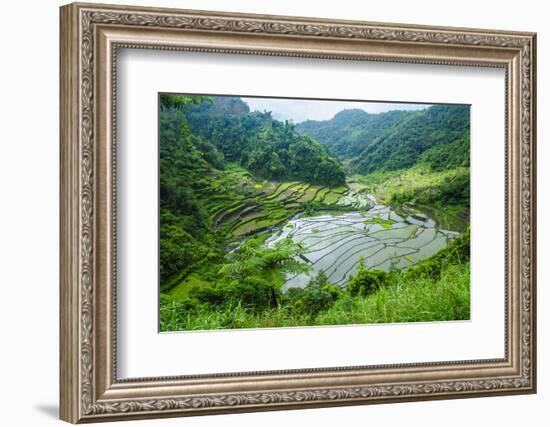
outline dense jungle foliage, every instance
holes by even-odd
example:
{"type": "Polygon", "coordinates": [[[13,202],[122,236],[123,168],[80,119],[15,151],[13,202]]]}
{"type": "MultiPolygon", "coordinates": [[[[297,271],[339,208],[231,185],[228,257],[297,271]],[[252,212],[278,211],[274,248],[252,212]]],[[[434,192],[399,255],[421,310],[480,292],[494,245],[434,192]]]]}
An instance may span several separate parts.
{"type": "MultiPolygon", "coordinates": [[[[385,271],[360,268],[345,289],[331,284],[322,272],[313,278],[305,288],[292,288],[285,293],[272,284],[278,281],[265,281],[266,276],[281,274],[272,260],[282,263],[289,248],[276,252],[256,247],[252,262],[244,253],[234,258],[218,272],[218,282],[212,287],[199,288],[183,298],[173,298],[168,295],[161,295],[161,331],[209,329],[298,326],[427,321],[466,320],[470,318],[470,236],[468,231],[437,254],[405,270],[385,271]],[[228,270],[234,271],[228,279],[223,273],[228,270]],[[262,265],[262,270],[251,268],[253,264],[262,265]]],[[[251,248],[244,248],[245,253],[251,248]]]]}
{"type": "Polygon", "coordinates": [[[296,132],[294,125],[288,122],[281,122],[272,118],[270,112],[250,112],[248,105],[238,98],[213,97],[211,102],[203,102],[198,105],[188,105],[184,112],[191,131],[209,141],[218,149],[226,162],[235,162],[260,177],[277,180],[296,180],[333,186],[342,185],[345,181],[345,174],[339,162],[326,151],[319,143],[308,136],[296,132]]]}
{"type": "MultiPolygon", "coordinates": [[[[295,124],[274,119],[270,112],[253,111],[239,98],[161,94],[159,101],[160,209],[160,323],[162,331],[211,329],[469,319],[469,107],[436,105],[420,111],[391,111],[387,113],[369,114],[362,110],[345,110],[326,121],[311,121],[295,124]],[[280,227],[297,214],[313,215],[317,212],[345,212],[357,209],[357,205],[345,201],[349,194],[370,194],[390,206],[420,206],[443,225],[463,233],[436,254],[404,269],[392,268],[387,271],[369,268],[362,263],[344,288],[334,284],[323,271],[313,275],[305,287],[284,289],[287,277],[309,271],[305,244],[287,238],[270,245],[266,243],[275,228],[280,227]]],[[[382,227],[392,227],[393,221],[380,220],[382,227]]]]}
{"type": "Polygon", "coordinates": [[[408,168],[423,161],[437,171],[462,166],[469,167],[469,107],[454,105],[435,105],[420,111],[401,111],[397,110],[384,113],[372,114],[356,109],[344,110],[334,116],[330,121],[305,121],[296,126],[297,130],[316,139],[341,159],[349,159],[352,170],[357,173],[366,174],[378,171],[389,171],[408,168]]]}
{"type": "Polygon", "coordinates": [[[299,135],[289,123],[282,123],[271,118],[269,113],[250,113],[246,104],[237,98],[166,95],[160,96],[160,270],[161,288],[165,288],[170,279],[181,277],[199,264],[209,262],[223,255],[223,236],[216,235],[205,201],[208,195],[235,192],[235,182],[224,171],[229,165],[236,163],[245,167],[259,177],[282,180],[294,179],[311,183],[335,186],[345,183],[345,175],[339,162],[329,155],[324,148],[307,136],[299,135]]]}

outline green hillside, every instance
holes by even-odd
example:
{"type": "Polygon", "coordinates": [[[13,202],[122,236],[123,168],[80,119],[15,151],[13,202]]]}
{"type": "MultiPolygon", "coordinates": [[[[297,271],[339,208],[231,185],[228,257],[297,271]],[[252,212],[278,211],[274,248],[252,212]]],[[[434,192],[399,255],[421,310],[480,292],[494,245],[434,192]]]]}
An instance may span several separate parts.
{"type": "Polygon", "coordinates": [[[299,211],[304,203],[323,205],[337,202],[340,195],[338,188],[345,182],[345,175],[339,163],[318,143],[307,136],[299,135],[290,124],[276,121],[267,113],[250,113],[246,104],[237,98],[162,95],[161,100],[160,124],[160,276],[162,289],[170,288],[200,266],[221,260],[224,254],[226,241],[264,230],[280,223],[299,211]]]}
{"type": "Polygon", "coordinates": [[[310,137],[296,132],[293,124],[272,119],[270,112],[250,112],[248,106],[240,98],[226,97],[213,97],[197,105],[189,105],[183,110],[191,132],[209,141],[223,156],[226,162],[236,162],[258,176],[269,179],[303,180],[307,182],[328,185],[342,185],[345,181],[345,175],[339,162],[332,156],[316,141],[310,137]]]}
{"type": "Polygon", "coordinates": [[[160,240],[159,244],[160,324],[161,331],[469,319],[469,108],[464,106],[435,106],[419,111],[393,111],[374,115],[358,109],[342,110],[330,120],[299,123],[276,120],[270,112],[253,111],[238,97],[161,94],[159,108],[160,240]]]}
{"type": "Polygon", "coordinates": [[[376,171],[389,171],[408,168],[420,163],[427,163],[435,170],[440,170],[469,165],[469,106],[435,105],[423,110],[413,111],[393,111],[376,114],[369,114],[361,110],[352,109],[343,111],[335,115],[331,120],[321,121],[306,121],[295,126],[297,131],[316,139],[330,151],[341,159],[347,161],[352,172],[366,174],[376,171]]]}

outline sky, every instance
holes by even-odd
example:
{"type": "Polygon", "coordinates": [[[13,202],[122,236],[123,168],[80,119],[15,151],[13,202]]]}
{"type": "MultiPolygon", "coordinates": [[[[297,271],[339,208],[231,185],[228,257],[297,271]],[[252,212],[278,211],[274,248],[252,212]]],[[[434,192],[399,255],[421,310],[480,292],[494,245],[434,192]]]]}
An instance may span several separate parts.
{"type": "Polygon", "coordinates": [[[310,100],[267,98],[252,98],[242,97],[241,99],[247,103],[252,111],[271,111],[274,118],[280,120],[291,120],[297,123],[307,120],[327,120],[332,118],[337,113],[345,109],[359,108],[364,110],[369,113],[379,113],[394,110],[416,110],[425,109],[431,105],[425,104],[420,104],[373,102],[339,101],[327,100],[310,100]]]}

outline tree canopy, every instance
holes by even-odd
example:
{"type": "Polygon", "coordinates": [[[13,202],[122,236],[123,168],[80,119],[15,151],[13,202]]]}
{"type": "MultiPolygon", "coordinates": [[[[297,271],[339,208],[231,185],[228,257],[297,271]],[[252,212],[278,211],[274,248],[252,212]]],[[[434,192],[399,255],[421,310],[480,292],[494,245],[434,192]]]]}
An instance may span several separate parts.
{"type": "Polygon", "coordinates": [[[297,131],[315,138],[329,150],[343,160],[348,160],[352,170],[357,173],[370,173],[378,170],[387,171],[407,168],[422,162],[428,163],[435,171],[461,166],[469,166],[469,107],[460,105],[435,105],[423,110],[411,111],[396,110],[377,114],[369,114],[362,110],[356,109],[344,110],[335,115],[331,120],[321,121],[306,121],[295,126],[297,131]]]}
{"type": "Polygon", "coordinates": [[[248,106],[240,98],[226,97],[213,97],[213,102],[204,102],[198,105],[187,105],[183,111],[193,133],[201,136],[212,144],[223,154],[225,161],[237,163],[259,176],[269,179],[292,179],[332,186],[342,185],[345,181],[345,174],[340,164],[324,147],[311,137],[297,132],[294,125],[287,121],[283,122],[274,119],[269,112],[250,112],[248,106]]]}

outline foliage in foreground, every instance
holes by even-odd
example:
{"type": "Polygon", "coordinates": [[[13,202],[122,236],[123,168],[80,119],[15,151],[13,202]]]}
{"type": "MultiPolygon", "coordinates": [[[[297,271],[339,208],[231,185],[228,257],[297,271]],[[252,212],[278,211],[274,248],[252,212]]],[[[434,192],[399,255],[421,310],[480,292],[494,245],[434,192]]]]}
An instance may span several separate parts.
{"type": "MultiPolygon", "coordinates": [[[[331,284],[322,272],[303,289],[291,289],[283,294],[277,286],[272,286],[267,294],[265,287],[245,286],[244,293],[239,298],[239,285],[231,289],[230,297],[224,299],[221,293],[215,302],[196,295],[179,302],[164,294],[161,295],[161,331],[301,326],[432,321],[465,320],[470,318],[470,280],[469,231],[437,254],[405,270],[388,272],[362,269],[353,277],[345,291],[331,284]],[[256,291],[265,297],[255,299],[250,296],[256,291]],[[265,298],[271,292],[277,299],[265,298]],[[254,301],[260,301],[260,305],[255,305],[254,301]]],[[[278,256],[279,263],[286,264],[285,257],[278,256]]],[[[265,271],[277,271],[268,267],[265,271]]]]}
{"type": "Polygon", "coordinates": [[[278,306],[281,295],[281,287],[286,273],[299,273],[307,270],[307,266],[295,259],[302,251],[301,247],[288,238],[278,242],[272,247],[264,246],[265,238],[257,237],[249,239],[238,248],[226,256],[226,263],[222,265],[214,278],[215,282],[210,286],[192,289],[188,303],[191,307],[204,305],[214,310],[225,309],[223,308],[239,306],[253,313],[262,313],[264,310],[278,306]]]}

